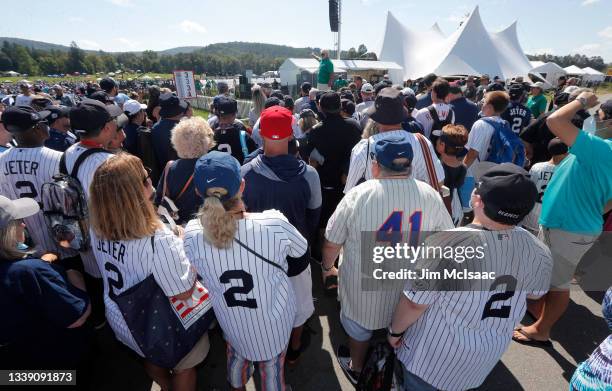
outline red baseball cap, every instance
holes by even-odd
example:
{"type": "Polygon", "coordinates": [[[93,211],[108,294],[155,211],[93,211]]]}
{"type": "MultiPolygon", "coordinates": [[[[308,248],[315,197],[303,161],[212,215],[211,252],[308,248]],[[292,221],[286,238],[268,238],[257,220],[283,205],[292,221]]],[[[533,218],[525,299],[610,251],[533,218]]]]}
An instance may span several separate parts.
{"type": "Polygon", "coordinates": [[[275,140],[280,140],[285,139],[293,135],[292,123],[293,121],[293,116],[291,111],[283,107],[277,106],[272,106],[262,111],[260,119],[260,135],[264,138],[275,140]]]}

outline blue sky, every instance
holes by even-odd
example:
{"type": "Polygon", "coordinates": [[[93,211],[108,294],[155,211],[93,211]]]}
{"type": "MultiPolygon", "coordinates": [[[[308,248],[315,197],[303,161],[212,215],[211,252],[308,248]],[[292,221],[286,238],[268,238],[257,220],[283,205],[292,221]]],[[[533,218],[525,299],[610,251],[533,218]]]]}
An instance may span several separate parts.
{"type": "MultiPolygon", "coordinates": [[[[230,41],[246,41],[285,44],[293,46],[331,47],[333,42],[329,27],[327,14],[328,0],[279,1],[275,2],[247,0],[210,1],[206,0],[102,0],[82,1],[65,0],[12,2],[10,7],[3,7],[0,36],[10,36],[63,44],[75,40],[82,48],[112,51],[143,50],[147,49],[160,50],[178,46],[197,45],[230,41]]],[[[518,35],[523,49],[528,53],[547,52],[560,55],[578,52],[588,55],[601,55],[608,62],[612,62],[612,0],[499,0],[467,1],[439,0],[343,0],[342,49],[365,43],[370,50],[378,51],[383,37],[386,14],[389,10],[403,23],[415,29],[429,28],[436,21],[447,35],[456,29],[461,19],[477,5],[487,29],[497,31],[518,20],[518,35]]]]}

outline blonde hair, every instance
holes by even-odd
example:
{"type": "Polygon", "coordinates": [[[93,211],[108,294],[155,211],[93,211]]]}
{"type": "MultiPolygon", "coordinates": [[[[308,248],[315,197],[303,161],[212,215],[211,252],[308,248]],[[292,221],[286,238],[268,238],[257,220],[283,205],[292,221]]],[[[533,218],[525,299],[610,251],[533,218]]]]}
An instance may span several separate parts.
{"type": "Polygon", "coordinates": [[[185,159],[196,159],[207,153],[212,148],[215,146],[214,137],[214,133],[207,121],[200,117],[193,117],[189,118],[185,117],[172,129],[171,142],[179,157],[185,159]]]}
{"type": "Polygon", "coordinates": [[[254,115],[258,118],[260,117],[262,111],[264,110],[265,106],[266,97],[260,85],[254,85],[251,90],[252,94],[252,99],[253,107],[252,105],[254,115]]]}
{"type": "Polygon", "coordinates": [[[8,226],[0,229],[0,259],[9,261],[14,260],[21,259],[30,254],[30,252],[18,250],[17,245],[19,242],[18,234],[21,221],[19,220],[15,220],[10,222],[8,226]]]}
{"type": "Polygon", "coordinates": [[[220,188],[212,188],[207,191],[207,195],[199,212],[198,217],[203,228],[204,237],[218,248],[228,248],[233,241],[234,236],[237,229],[237,216],[230,211],[241,203],[241,193],[236,194],[235,196],[226,201],[222,202],[219,197],[227,194],[227,190],[220,188]]]}
{"type": "Polygon", "coordinates": [[[381,132],[379,130],[378,128],[378,124],[374,121],[372,119],[368,119],[363,131],[362,135],[362,139],[368,139],[372,136],[381,132]]]}
{"type": "Polygon", "coordinates": [[[150,200],[146,199],[143,186],[144,168],[139,158],[125,153],[120,153],[105,161],[95,172],[90,188],[90,195],[89,206],[91,226],[96,235],[107,240],[132,240],[152,236],[162,225],[150,200]]]}

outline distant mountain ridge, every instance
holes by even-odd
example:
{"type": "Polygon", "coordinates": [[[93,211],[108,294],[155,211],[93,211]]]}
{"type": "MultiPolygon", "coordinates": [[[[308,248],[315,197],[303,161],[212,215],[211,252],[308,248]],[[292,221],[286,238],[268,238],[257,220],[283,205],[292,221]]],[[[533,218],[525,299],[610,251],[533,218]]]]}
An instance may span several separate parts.
{"type": "MultiPolygon", "coordinates": [[[[181,53],[192,53],[198,51],[202,51],[207,54],[239,55],[247,53],[268,55],[272,57],[304,57],[309,56],[312,51],[319,49],[307,48],[296,48],[284,45],[267,44],[263,43],[237,42],[229,42],[225,43],[216,43],[205,46],[184,46],[155,51],[161,55],[175,55],[181,53]]],[[[0,47],[4,41],[37,50],[49,51],[54,50],[64,52],[68,52],[71,48],[67,45],[56,44],[27,39],[8,37],[0,37],[0,47]]],[[[134,53],[139,54],[143,52],[139,51],[127,51],[125,52],[107,52],[110,53],[134,53]]],[[[100,52],[97,50],[92,50],[84,49],[85,52],[100,52]]]]}

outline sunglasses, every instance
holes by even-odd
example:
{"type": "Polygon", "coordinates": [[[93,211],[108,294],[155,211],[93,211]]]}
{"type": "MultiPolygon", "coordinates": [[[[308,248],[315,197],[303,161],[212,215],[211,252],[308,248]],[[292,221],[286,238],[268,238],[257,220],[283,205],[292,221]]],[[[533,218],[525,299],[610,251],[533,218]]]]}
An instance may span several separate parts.
{"type": "Polygon", "coordinates": [[[148,184],[148,181],[151,177],[152,170],[149,168],[145,166],[144,168],[146,172],[146,176],[143,179],[143,184],[146,185],[148,184]]]}

